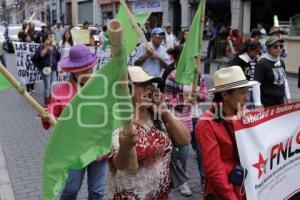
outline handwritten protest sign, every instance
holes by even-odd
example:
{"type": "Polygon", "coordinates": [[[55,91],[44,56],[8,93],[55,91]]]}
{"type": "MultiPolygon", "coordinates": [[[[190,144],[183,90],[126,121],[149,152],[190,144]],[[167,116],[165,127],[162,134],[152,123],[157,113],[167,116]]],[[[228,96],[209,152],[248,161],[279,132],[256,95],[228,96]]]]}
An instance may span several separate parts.
{"type": "Polygon", "coordinates": [[[39,72],[37,68],[35,68],[31,60],[31,57],[35,52],[39,45],[40,44],[32,43],[15,42],[13,43],[15,52],[17,69],[17,73],[21,83],[25,84],[38,82],[42,80],[41,74],[39,72]]]}

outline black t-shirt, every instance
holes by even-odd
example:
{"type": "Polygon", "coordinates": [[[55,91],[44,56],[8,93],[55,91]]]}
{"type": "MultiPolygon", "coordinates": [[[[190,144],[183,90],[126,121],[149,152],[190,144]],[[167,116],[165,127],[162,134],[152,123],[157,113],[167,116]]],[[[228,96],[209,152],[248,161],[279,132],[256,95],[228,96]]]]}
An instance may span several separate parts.
{"type": "Polygon", "coordinates": [[[266,107],[269,106],[278,105],[284,103],[285,91],[285,79],[286,81],[285,65],[283,61],[281,59],[280,64],[276,64],[276,62],[271,61],[265,58],[261,58],[258,62],[255,69],[255,75],[254,79],[262,84],[260,88],[261,92],[261,100],[262,104],[266,107]]]}
{"type": "Polygon", "coordinates": [[[248,81],[249,80],[254,80],[255,71],[255,67],[257,62],[252,60],[249,60],[249,62],[246,62],[239,57],[238,56],[236,57],[230,62],[230,66],[237,65],[241,67],[248,81]]]}

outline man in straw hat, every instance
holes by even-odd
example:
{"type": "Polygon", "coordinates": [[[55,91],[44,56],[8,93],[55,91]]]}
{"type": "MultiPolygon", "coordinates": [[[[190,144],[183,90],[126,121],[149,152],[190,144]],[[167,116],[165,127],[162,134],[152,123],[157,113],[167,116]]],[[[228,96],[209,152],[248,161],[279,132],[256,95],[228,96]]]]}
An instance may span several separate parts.
{"type": "MultiPolygon", "coordinates": [[[[51,102],[48,106],[48,112],[55,117],[58,118],[64,109],[74,97],[78,91],[86,82],[89,78],[93,71],[93,66],[97,63],[97,59],[96,55],[91,53],[89,48],[84,45],[76,45],[71,47],[69,54],[69,56],[61,60],[59,63],[63,71],[70,73],[70,80],[66,82],[60,83],[54,86],[52,91],[51,102]]],[[[65,200],[76,199],[78,193],[81,187],[84,176],[86,170],[88,174],[88,199],[95,199],[100,200],[104,199],[105,190],[106,168],[106,164],[107,162],[105,158],[98,158],[97,160],[91,163],[86,167],[82,169],[71,169],[69,173],[69,177],[61,194],[60,200],[65,200]]],[[[42,118],[44,128],[47,129],[50,127],[49,120],[49,116],[41,116],[42,118]]]]}
{"type": "Polygon", "coordinates": [[[247,80],[242,70],[239,66],[231,66],[233,67],[224,68],[216,71],[213,77],[214,85],[215,87],[207,91],[214,94],[213,105],[199,120],[196,130],[196,135],[197,141],[200,146],[203,156],[204,169],[206,177],[204,196],[206,200],[219,199],[242,200],[246,197],[240,194],[240,192],[246,173],[240,165],[236,143],[234,134],[233,121],[238,113],[245,108],[249,99],[248,94],[248,88],[257,83],[256,82],[247,80]]]}

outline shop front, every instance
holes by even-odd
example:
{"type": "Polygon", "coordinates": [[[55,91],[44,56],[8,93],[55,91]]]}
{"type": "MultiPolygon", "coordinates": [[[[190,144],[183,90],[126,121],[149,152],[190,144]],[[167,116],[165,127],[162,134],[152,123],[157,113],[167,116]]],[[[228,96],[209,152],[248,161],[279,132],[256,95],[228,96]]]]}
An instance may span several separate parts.
{"type": "Polygon", "coordinates": [[[160,27],[162,26],[163,16],[163,11],[164,1],[158,0],[130,0],[129,3],[131,10],[133,13],[142,12],[152,12],[151,16],[149,18],[150,26],[153,27],[160,27]]]}

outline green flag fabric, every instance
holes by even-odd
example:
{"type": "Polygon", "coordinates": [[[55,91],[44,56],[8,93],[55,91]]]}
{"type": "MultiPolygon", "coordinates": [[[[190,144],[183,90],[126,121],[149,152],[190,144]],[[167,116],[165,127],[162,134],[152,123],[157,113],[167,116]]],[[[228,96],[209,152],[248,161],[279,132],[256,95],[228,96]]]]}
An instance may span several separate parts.
{"type": "MultiPolygon", "coordinates": [[[[131,22],[126,12],[124,6],[123,8],[124,1],[119,1],[121,2],[118,13],[116,17],[116,19],[120,20],[122,22],[124,29],[123,38],[124,36],[126,51],[127,55],[130,55],[131,53],[135,48],[137,43],[138,43],[138,39],[139,37],[137,32],[131,22]]],[[[136,13],[134,16],[137,22],[138,23],[139,23],[141,27],[144,26],[145,23],[151,13],[136,13]]]]}
{"type": "Polygon", "coordinates": [[[8,80],[6,79],[2,73],[0,73],[0,92],[4,90],[12,87],[12,86],[8,80]]]}
{"type": "Polygon", "coordinates": [[[176,82],[187,85],[192,83],[193,82],[197,66],[195,59],[196,56],[200,56],[201,46],[200,35],[200,33],[201,35],[203,30],[200,30],[200,22],[202,17],[205,13],[205,0],[201,0],[197,11],[194,17],[192,24],[190,28],[188,37],[186,41],[178,62],[177,64],[175,78],[176,82]]]}
{"type": "Polygon", "coordinates": [[[62,188],[68,176],[69,169],[80,169],[95,161],[97,157],[106,155],[110,151],[112,143],[112,132],[123,124],[128,121],[131,116],[132,108],[131,99],[127,89],[125,89],[116,83],[127,73],[126,56],[124,49],[121,54],[114,58],[102,68],[92,76],[84,86],[64,109],[50,137],[48,145],[45,152],[43,166],[43,200],[54,200],[59,192],[62,188]]]}

